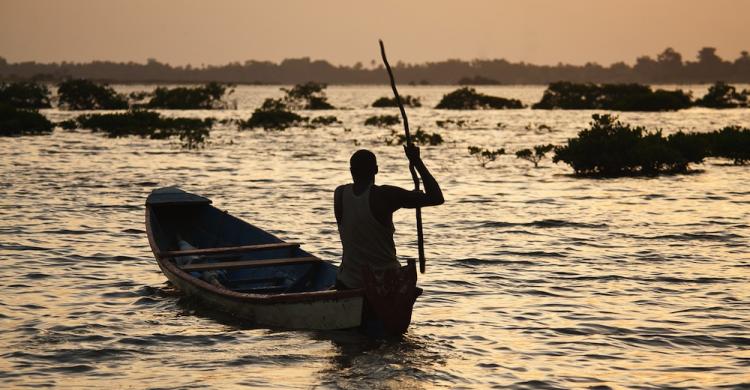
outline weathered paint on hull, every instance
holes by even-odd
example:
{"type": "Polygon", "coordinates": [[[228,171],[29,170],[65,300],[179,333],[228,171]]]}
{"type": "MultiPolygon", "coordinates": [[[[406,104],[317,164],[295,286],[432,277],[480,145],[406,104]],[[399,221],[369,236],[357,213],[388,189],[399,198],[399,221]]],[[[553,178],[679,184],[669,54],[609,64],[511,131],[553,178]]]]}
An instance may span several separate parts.
{"type": "Polygon", "coordinates": [[[202,288],[179,277],[160,265],[163,272],[171,282],[187,295],[193,296],[212,307],[262,326],[301,329],[326,330],[345,329],[359,327],[361,323],[364,297],[360,296],[312,300],[300,302],[288,302],[258,303],[237,300],[202,288]]]}

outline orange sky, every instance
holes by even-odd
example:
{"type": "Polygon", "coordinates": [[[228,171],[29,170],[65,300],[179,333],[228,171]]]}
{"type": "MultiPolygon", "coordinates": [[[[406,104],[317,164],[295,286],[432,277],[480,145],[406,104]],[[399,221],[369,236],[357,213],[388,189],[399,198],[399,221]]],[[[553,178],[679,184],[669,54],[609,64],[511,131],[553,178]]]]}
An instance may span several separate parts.
{"type": "Polygon", "coordinates": [[[93,0],[0,0],[0,55],[10,61],[89,61],[94,59],[144,62],[148,57],[172,64],[219,64],[250,59],[278,61],[285,58],[306,56],[339,64],[367,63],[378,58],[377,37],[384,38],[392,61],[421,62],[448,59],[498,58],[542,64],[598,62],[605,65],[622,60],[631,63],[642,53],[654,56],[669,45],[691,60],[701,46],[715,46],[722,57],[734,60],[741,50],[750,50],[750,0],[573,0],[481,1],[403,0],[399,1],[301,0],[256,1],[246,0],[199,1],[181,0],[139,0],[117,1],[93,0]]]}

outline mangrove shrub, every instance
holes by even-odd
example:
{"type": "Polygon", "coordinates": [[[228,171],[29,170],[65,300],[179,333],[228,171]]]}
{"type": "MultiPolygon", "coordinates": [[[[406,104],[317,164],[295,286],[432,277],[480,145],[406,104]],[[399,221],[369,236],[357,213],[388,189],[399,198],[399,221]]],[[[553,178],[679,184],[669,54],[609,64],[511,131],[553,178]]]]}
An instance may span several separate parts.
{"type": "Polygon", "coordinates": [[[706,153],[699,145],[696,150],[697,141],[685,139],[684,133],[678,133],[668,138],[663,137],[661,131],[649,132],[643,127],[625,124],[617,120],[615,116],[594,114],[589,128],[579,132],[577,137],[568,140],[567,144],[555,148],[554,162],[562,161],[570,165],[577,174],[588,175],[618,176],[643,174],[676,173],[687,171],[689,163],[701,163],[706,153]]]}
{"type": "Polygon", "coordinates": [[[51,133],[54,126],[46,117],[35,110],[13,107],[4,103],[0,103],[0,136],[38,135],[51,133]]]}
{"type": "MultiPolygon", "coordinates": [[[[373,102],[372,107],[380,108],[383,107],[398,107],[395,97],[390,98],[388,97],[382,97],[373,102]]],[[[400,96],[401,102],[405,107],[421,107],[421,101],[419,97],[415,97],[408,95],[403,95],[405,96],[400,96]]]]}
{"type": "Polygon", "coordinates": [[[713,108],[729,108],[746,107],[750,106],[750,91],[746,90],[738,92],[734,86],[721,82],[717,82],[709,88],[708,92],[694,103],[698,106],[713,108]]]}
{"type": "Polygon", "coordinates": [[[509,99],[487,95],[477,92],[474,88],[464,87],[456,90],[443,96],[441,100],[435,108],[440,109],[453,109],[464,110],[487,109],[519,109],[524,107],[520,100],[514,99],[509,99]]]}
{"type": "Polygon", "coordinates": [[[395,115],[375,115],[377,116],[372,116],[366,119],[364,123],[367,126],[387,127],[399,124],[401,121],[399,116],[395,115]]]}
{"type": "Polygon", "coordinates": [[[10,83],[0,83],[0,103],[19,108],[29,109],[50,108],[50,92],[45,84],[29,81],[21,81],[10,83]]]}
{"type": "Polygon", "coordinates": [[[179,137],[183,147],[192,148],[202,146],[208,138],[214,119],[210,118],[205,119],[189,118],[175,118],[165,117],[156,112],[137,109],[122,113],[100,114],[87,114],[78,116],[75,120],[79,128],[105,133],[108,137],[123,137],[132,135],[154,139],[164,139],[174,137],[179,137]]]}
{"type": "Polygon", "coordinates": [[[495,150],[487,149],[475,146],[469,146],[468,148],[469,154],[475,157],[482,167],[486,167],[488,163],[496,160],[500,156],[505,154],[505,148],[495,150]]]}
{"type": "Polygon", "coordinates": [[[297,84],[292,89],[281,88],[281,90],[287,94],[284,98],[284,102],[290,109],[318,110],[335,109],[328,101],[324,91],[327,87],[325,83],[308,82],[303,84],[297,84]]]}
{"type": "Polygon", "coordinates": [[[546,156],[546,154],[554,149],[554,145],[550,144],[545,145],[537,145],[533,147],[533,151],[527,148],[517,151],[515,154],[517,158],[522,159],[529,161],[533,163],[535,168],[538,167],[539,162],[546,156]]]}
{"type": "Polygon", "coordinates": [[[228,107],[222,99],[227,90],[227,86],[216,82],[211,82],[202,86],[190,88],[188,87],[178,87],[174,88],[158,87],[153,91],[151,99],[144,105],[149,108],[176,109],[220,109],[228,107]]]}
{"type": "Polygon", "coordinates": [[[68,79],[58,84],[59,105],[70,110],[122,109],[128,108],[127,98],[124,96],[115,92],[112,88],[104,84],[98,84],[86,79],[68,79]]]}
{"type": "MultiPolygon", "coordinates": [[[[444,141],[442,137],[439,133],[428,133],[424,131],[420,128],[418,128],[417,131],[411,134],[411,140],[414,144],[423,146],[427,145],[432,146],[436,146],[442,144],[444,141]]],[[[397,131],[392,131],[393,138],[387,138],[386,143],[390,145],[393,144],[399,145],[403,145],[407,143],[405,134],[401,134],[396,132],[397,131]]]]}
{"type": "Polygon", "coordinates": [[[669,91],[660,89],[653,91],[649,86],[637,84],[604,84],[561,82],[555,82],[548,86],[540,102],[531,106],[535,109],[599,109],[619,111],[659,111],[676,110],[688,108],[692,105],[690,94],[681,90],[669,91]]]}
{"type": "Polygon", "coordinates": [[[261,107],[256,109],[248,120],[240,122],[240,128],[263,128],[267,130],[283,130],[289,127],[302,125],[306,122],[306,118],[290,111],[284,101],[280,99],[269,99],[265,100],[261,107]]]}

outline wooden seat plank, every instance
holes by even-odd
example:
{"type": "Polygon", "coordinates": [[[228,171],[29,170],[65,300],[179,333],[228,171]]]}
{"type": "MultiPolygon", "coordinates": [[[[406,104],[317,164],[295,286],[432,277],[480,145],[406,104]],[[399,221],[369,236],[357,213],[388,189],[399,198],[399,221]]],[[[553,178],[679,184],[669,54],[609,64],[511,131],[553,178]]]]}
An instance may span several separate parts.
{"type": "Polygon", "coordinates": [[[309,256],[307,257],[284,258],[274,259],[252,260],[232,261],[228,262],[206,263],[193,264],[182,266],[179,268],[186,272],[195,271],[203,271],[221,269],[231,269],[250,268],[268,266],[293,265],[318,262],[323,261],[316,257],[309,256]]]}
{"type": "Polygon", "coordinates": [[[182,256],[200,256],[222,254],[244,253],[257,251],[290,248],[297,248],[301,245],[298,243],[288,243],[285,242],[281,243],[264,244],[229,247],[208,248],[192,249],[186,250],[166,251],[159,254],[159,258],[166,258],[182,256]]]}

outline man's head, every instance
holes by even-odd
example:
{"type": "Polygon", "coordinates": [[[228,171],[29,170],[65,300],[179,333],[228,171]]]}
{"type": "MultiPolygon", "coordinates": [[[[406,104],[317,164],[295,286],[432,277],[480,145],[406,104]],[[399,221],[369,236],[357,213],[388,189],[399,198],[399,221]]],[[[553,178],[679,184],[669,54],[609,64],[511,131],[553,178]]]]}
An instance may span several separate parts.
{"type": "Polygon", "coordinates": [[[378,171],[376,156],[368,150],[362,149],[355,152],[350,159],[350,170],[354,181],[374,181],[374,177],[378,171]]]}

